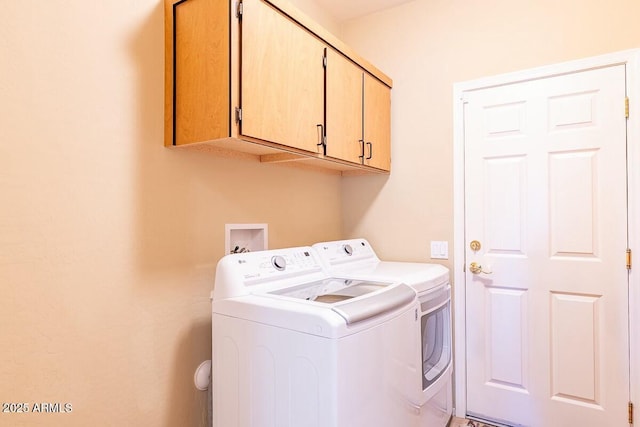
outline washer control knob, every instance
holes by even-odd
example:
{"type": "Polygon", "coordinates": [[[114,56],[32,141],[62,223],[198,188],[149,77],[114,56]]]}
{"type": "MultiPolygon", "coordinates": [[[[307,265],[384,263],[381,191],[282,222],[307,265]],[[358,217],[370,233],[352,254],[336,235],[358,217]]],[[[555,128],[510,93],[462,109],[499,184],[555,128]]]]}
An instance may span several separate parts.
{"type": "Polygon", "coordinates": [[[353,255],[353,249],[350,244],[346,244],[342,246],[345,253],[349,256],[353,255]]]}
{"type": "Polygon", "coordinates": [[[277,255],[279,256],[273,256],[271,260],[272,264],[276,269],[276,270],[281,271],[285,270],[286,266],[286,261],[284,257],[277,255]]]}

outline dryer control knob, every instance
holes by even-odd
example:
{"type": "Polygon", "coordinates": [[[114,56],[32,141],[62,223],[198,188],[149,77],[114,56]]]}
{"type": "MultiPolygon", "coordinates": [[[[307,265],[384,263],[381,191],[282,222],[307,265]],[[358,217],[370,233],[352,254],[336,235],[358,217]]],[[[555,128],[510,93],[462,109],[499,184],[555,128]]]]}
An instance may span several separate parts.
{"type": "Polygon", "coordinates": [[[286,261],[284,257],[280,256],[273,256],[271,260],[272,264],[276,269],[276,270],[281,271],[285,270],[286,266],[286,261]]]}
{"type": "Polygon", "coordinates": [[[343,247],[344,252],[349,256],[353,255],[353,249],[350,244],[345,244],[343,247]]]}

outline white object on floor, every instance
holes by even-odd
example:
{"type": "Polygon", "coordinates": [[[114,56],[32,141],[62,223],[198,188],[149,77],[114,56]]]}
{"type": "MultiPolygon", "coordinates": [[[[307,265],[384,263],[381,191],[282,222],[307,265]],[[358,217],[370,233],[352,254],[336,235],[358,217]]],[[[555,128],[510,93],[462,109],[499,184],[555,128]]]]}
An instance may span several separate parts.
{"type": "Polygon", "coordinates": [[[211,360],[206,360],[199,365],[194,374],[194,383],[197,389],[203,391],[208,390],[209,386],[211,371],[211,360]]]}

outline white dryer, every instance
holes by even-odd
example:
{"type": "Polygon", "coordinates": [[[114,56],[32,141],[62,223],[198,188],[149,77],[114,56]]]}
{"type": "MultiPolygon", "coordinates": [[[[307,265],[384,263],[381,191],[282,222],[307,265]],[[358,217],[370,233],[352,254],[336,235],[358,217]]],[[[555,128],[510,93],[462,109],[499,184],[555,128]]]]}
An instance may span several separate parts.
{"type": "Polygon", "coordinates": [[[422,427],[445,427],[451,418],[453,410],[451,300],[451,288],[449,282],[449,272],[447,268],[437,264],[381,261],[367,240],[363,239],[346,240],[318,243],[312,246],[319,254],[325,267],[331,274],[354,279],[371,280],[387,280],[400,281],[414,288],[418,296],[420,307],[420,321],[414,331],[414,356],[418,361],[410,396],[417,410],[417,415],[410,425],[422,427]]]}
{"type": "Polygon", "coordinates": [[[409,332],[417,327],[419,308],[415,292],[408,286],[394,281],[345,279],[332,277],[325,272],[315,251],[308,247],[227,255],[218,263],[212,301],[212,347],[213,427],[384,427],[409,425],[413,411],[407,391],[413,378],[415,361],[411,353],[414,336],[409,332]]]}

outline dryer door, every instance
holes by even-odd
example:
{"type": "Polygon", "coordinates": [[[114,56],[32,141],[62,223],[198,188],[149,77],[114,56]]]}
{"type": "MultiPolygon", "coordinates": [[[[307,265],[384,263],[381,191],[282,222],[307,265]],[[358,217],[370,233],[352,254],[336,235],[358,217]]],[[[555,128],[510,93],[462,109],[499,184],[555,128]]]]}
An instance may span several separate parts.
{"type": "Polygon", "coordinates": [[[451,362],[452,353],[451,334],[450,291],[450,286],[448,285],[435,293],[428,295],[425,299],[420,301],[421,305],[421,334],[422,356],[422,385],[423,391],[433,384],[444,373],[451,362]]]}

